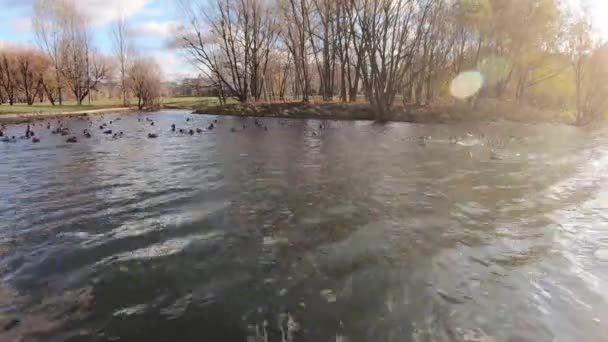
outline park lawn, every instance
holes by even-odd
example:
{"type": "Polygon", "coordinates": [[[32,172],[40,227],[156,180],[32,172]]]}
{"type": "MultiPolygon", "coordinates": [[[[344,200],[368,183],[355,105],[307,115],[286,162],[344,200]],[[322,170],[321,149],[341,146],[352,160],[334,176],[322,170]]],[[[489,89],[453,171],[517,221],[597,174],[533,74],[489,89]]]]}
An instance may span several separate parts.
{"type": "Polygon", "coordinates": [[[30,106],[26,104],[16,104],[12,106],[5,104],[0,105],[0,115],[5,114],[41,114],[52,113],[77,112],[113,108],[119,108],[123,106],[120,100],[101,100],[100,101],[96,101],[91,104],[86,103],[82,105],[78,105],[72,101],[67,101],[61,106],[58,105],[54,106],[49,103],[36,103],[30,106]]]}

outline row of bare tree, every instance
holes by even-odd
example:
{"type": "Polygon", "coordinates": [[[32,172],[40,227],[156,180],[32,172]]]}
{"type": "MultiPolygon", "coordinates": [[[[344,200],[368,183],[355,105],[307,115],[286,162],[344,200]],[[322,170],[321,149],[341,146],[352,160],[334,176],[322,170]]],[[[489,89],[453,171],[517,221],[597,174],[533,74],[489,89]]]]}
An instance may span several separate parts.
{"type": "Polygon", "coordinates": [[[526,101],[535,87],[573,69],[573,54],[591,55],[591,51],[576,51],[576,46],[564,43],[564,37],[574,35],[570,18],[557,0],[489,0],[485,1],[467,0],[178,0],[184,15],[183,29],[179,34],[179,41],[199,68],[216,86],[221,94],[234,97],[240,101],[281,100],[288,96],[307,102],[316,93],[328,102],[336,96],[343,102],[355,102],[361,93],[375,109],[379,119],[388,119],[395,100],[401,98],[404,104],[430,105],[450,80],[463,71],[478,70],[483,73],[485,84],[477,96],[510,97],[519,101],[526,101]]]}
{"type": "Polygon", "coordinates": [[[97,91],[100,85],[114,78],[119,79],[124,105],[128,105],[130,95],[137,97],[139,108],[158,106],[161,87],[161,75],[160,68],[152,59],[137,57],[130,46],[127,24],[124,19],[119,19],[113,27],[112,34],[115,50],[115,56],[106,56],[96,51],[93,45],[90,22],[86,16],[78,10],[75,2],[68,0],[36,0],[34,8],[33,26],[37,35],[38,46],[3,45],[0,49],[0,104],[26,103],[30,105],[37,101],[62,105],[67,96],[81,105],[88,98],[90,103],[92,92],[97,91]]]}

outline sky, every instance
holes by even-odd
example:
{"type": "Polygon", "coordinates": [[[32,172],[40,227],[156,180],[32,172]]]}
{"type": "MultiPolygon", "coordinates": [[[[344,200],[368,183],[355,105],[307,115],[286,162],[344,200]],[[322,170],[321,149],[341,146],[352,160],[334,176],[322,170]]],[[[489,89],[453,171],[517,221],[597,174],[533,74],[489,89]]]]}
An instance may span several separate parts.
{"type": "MultiPolygon", "coordinates": [[[[177,25],[174,0],[74,0],[80,10],[90,18],[93,26],[95,46],[102,52],[108,54],[112,51],[110,30],[112,22],[122,13],[128,20],[137,48],[141,55],[155,58],[163,70],[164,78],[168,80],[177,80],[184,77],[197,75],[196,69],[188,63],[182,52],[170,47],[168,43],[171,36],[172,29],[177,25]]],[[[27,44],[36,44],[35,36],[32,30],[31,19],[35,0],[0,0],[0,43],[5,42],[27,44]]],[[[583,2],[589,2],[592,8],[592,12],[595,25],[602,35],[608,39],[608,0],[565,0],[575,6],[583,2]]]]}
{"type": "MultiPolygon", "coordinates": [[[[170,47],[169,41],[176,24],[175,5],[173,0],[75,0],[76,6],[92,20],[94,46],[103,53],[108,54],[112,53],[111,27],[113,22],[122,14],[127,18],[134,44],[141,55],[145,57],[153,57],[163,69],[164,78],[168,80],[177,80],[184,77],[197,75],[195,69],[187,61],[182,52],[170,47]]],[[[35,0],[0,0],[0,43],[36,44],[36,38],[32,28],[31,19],[35,0]]]]}

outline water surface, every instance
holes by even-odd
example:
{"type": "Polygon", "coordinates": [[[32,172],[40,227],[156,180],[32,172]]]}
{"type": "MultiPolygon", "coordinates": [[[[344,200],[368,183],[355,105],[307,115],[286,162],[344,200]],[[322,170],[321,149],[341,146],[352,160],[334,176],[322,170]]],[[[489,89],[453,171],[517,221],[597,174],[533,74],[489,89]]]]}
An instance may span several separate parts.
{"type": "MultiPolygon", "coordinates": [[[[91,116],[93,122],[68,118],[62,123],[78,136],[78,144],[66,144],[65,137],[50,134],[45,122],[32,127],[42,142],[0,143],[0,322],[19,322],[0,333],[0,338],[51,341],[264,341],[346,341],[604,341],[608,335],[608,263],[600,259],[602,249],[608,248],[608,139],[605,132],[589,132],[570,127],[548,125],[530,126],[501,123],[469,125],[426,125],[262,119],[267,131],[254,125],[254,119],[187,115],[181,111],[147,114],[91,116]],[[190,135],[169,132],[171,123],[187,130],[205,127],[217,118],[216,129],[190,135]],[[119,139],[101,133],[98,126],[112,120],[111,129],[125,132],[119,139]],[[94,133],[90,140],[81,135],[86,127],[94,133]],[[159,132],[159,139],[147,139],[150,132],[159,132]]],[[[23,136],[25,126],[10,126],[5,134],[23,136]]]]}

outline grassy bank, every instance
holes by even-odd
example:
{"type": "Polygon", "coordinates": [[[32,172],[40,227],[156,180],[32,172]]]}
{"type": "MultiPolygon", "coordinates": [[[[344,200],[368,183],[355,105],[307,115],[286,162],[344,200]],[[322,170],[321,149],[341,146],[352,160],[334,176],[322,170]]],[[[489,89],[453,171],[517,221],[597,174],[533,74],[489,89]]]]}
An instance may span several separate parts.
{"type": "Polygon", "coordinates": [[[87,103],[80,105],[72,101],[67,101],[62,104],[64,105],[56,105],[54,106],[49,103],[36,103],[30,106],[26,104],[16,104],[12,106],[6,104],[0,105],[0,115],[7,114],[47,114],[68,113],[72,113],[106,109],[111,108],[119,108],[123,106],[120,100],[99,100],[91,103],[90,105],[87,103]]]}
{"type": "MultiPolygon", "coordinates": [[[[451,103],[428,106],[395,106],[392,117],[394,121],[421,123],[443,123],[469,121],[490,121],[505,120],[517,122],[550,122],[571,124],[574,120],[572,112],[542,109],[524,105],[513,101],[490,99],[481,99],[472,107],[466,103],[451,103]]],[[[306,104],[299,102],[261,103],[232,103],[225,105],[219,105],[213,101],[208,101],[196,106],[192,107],[197,114],[212,114],[238,116],[254,116],[288,118],[326,119],[341,120],[374,120],[375,116],[373,108],[364,103],[349,104],[337,103],[316,103],[306,104]]]]}
{"type": "Polygon", "coordinates": [[[209,107],[218,105],[219,103],[218,99],[214,97],[166,97],[162,99],[162,105],[164,109],[176,109],[195,110],[201,108],[209,107]]]}

